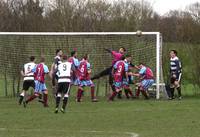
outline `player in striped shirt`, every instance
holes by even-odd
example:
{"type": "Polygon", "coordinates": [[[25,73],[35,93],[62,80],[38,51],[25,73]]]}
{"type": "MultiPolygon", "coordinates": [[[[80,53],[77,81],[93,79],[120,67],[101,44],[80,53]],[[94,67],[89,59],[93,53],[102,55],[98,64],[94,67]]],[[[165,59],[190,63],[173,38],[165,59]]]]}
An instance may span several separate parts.
{"type": "Polygon", "coordinates": [[[96,102],[98,101],[95,96],[95,86],[91,79],[90,80],[91,68],[90,63],[88,61],[89,57],[87,53],[80,62],[79,66],[77,72],[78,70],[78,83],[77,81],[78,85],[77,100],[77,102],[81,102],[81,97],[83,92],[83,88],[86,86],[92,87],[91,88],[91,98],[92,102],[96,102]]]}
{"type": "Polygon", "coordinates": [[[127,50],[123,47],[121,47],[120,46],[119,51],[109,50],[111,49],[104,49],[108,52],[111,53],[112,57],[113,55],[112,66],[109,67],[104,70],[98,74],[94,75],[91,79],[93,80],[98,79],[101,77],[108,75],[109,75],[109,83],[113,91],[115,90],[115,86],[114,88],[113,84],[112,69],[114,64],[118,61],[122,59],[122,57],[126,51],[127,50]]]}
{"type": "MultiPolygon", "coordinates": [[[[132,98],[134,98],[132,91],[130,87],[130,84],[133,80],[133,76],[129,76],[128,74],[128,79],[125,77],[123,77],[123,86],[125,94],[127,99],[132,98]]],[[[126,58],[124,60],[125,62],[128,66],[128,71],[130,71],[137,66],[134,66],[136,65],[131,64],[131,59],[132,59],[130,55],[126,55],[126,58]]]]}
{"type": "Polygon", "coordinates": [[[56,96],[55,93],[56,95],[56,90],[57,82],[58,78],[55,71],[57,68],[57,67],[61,62],[61,58],[63,53],[61,49],[57,49],[56,52],[56,56],[54,57],[54,61],[51,67],[52,82],[53,93],[55,97],[56,96]]]}
{"type": "Polygon", "coordinates": [[[171,50],[170,53],[170,58],[171,56],[170,61],[170,83],[171,81],[170,88],[171,94],[169,95],[169,99],[174,99],[174,92],[175,88],[177,89],[178,93],[178,98],[181,99],[182,99],[181,94],[181,88],[180,84],[181,80],[182,70],[181,62],[177,56],[177,51],[175,50],[171,50]]]}
{"type": "Polygon", "coordinates": [[[63,97],[63,104],[60,110],[61,110],[61,112],[65,113],[65,111],[68,100],[70,90],[71,78],[72,71],[71,66],[72,68],[72,63],[68,62],[67,60],[67,56],[65,55],[63,55],[63,59],[62,63],[59,64],[56,71],[58,78],[58,86],[56,100],[56,108],[55,113],[58,113],[60,101],[61,97],[63,97]]]}
{"type": "MultiPolygon", "coordinates": [[[[35,66],[29,73],[34,73],[35,83],[35,88],[34,95],[30,96],[25,102],[24,100],[24,106],[25,108],[27,104],[31,101],[40,96],[40,94],[43,94],[43,103],[44,107],[48,107],[48,102],[47,104],[48,98],[48,93],[45,82],[45,74],[48,74],[49,72],[49,71],[48,67],[44,64],[45,60],[44,57],[41,57],[40,63],[35,66]]],[[[51,75],[50,76],[51,78],[51,75]]]]}
{"type": "Polygon", "coordinates": [[[77,70],[79,65],[79,60],[77,58],[77,51],[75,50],[74,49],[71,53],[71,57],[67,60],[72,63],[72,69],[73,71],[71,79],[71,84],[77,86],[78,85],[77,80],[78,75],[77,72],[78,74],[77,70]]]}
{"type": "Polygon", "coordinates": [[[22,91],[20,95],[19,104],[21,105],[22,102],[24,98],[25,94],[25,93],[29,88],[30,87],[35,88],[34,78],[34,74],[33,72],[31,73],[27,73],[29,72],[34,68],[36,64],[35,63],[35,57],[33,56],[30,57],[30,62],[25,64],[24,63],[23,70],[22,69],[21,74],[24,78],[23,83],[23,87],[22,91]]]}
{"type": "Polygon", "coordinates": [[[155,81],[154,80],[154,76],[152,70],[148,67],[146,66],[142,63],[140,63],[139,67],[138,65],[139,71],[138,73],[129,73],[129,75],[132,75],[140,78],[140,82],[138,86],[138,88],[136,92],[136,96],[138,99],[140,92],[142,92],[142,93],[145,98],[145,99],[149,99],[148,95],[147,94],[148,88],[152,86],[152,85],[155,81]]]}
{"type": "MultiPolygon", "coordinates": [[[[112,94],[109,98],[109,101],[113,101],[118,92],[122,92],[121,91],[123,87],[123,78],[125,77],[128,82],[128,65],[124,60],[120,60],[118,61],[114,64],[112,71],[113,79],[113,85],[115,89],[112,94]]],[[[131,59],[130,56],[127,56],[126,59],[127,60],[131,59]]]]}

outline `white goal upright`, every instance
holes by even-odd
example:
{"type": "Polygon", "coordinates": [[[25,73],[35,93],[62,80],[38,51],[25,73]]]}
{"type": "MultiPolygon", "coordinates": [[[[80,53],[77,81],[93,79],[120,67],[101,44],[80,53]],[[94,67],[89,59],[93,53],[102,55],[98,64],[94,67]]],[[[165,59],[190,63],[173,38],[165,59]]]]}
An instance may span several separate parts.
{"type": "Polygon", "coordinates": [[[55,50],[59,48],[63,50],[65,54],[69,55],[72,50],[76,48],[78,52],[78,58],[87,53],[90,54],[90,62],[93,70],[93,74],[97,73],[106,68],[110,66],[112,58],[110,54],[105,51],[104,48],[112,49],[113,50],[117,50],[121,47],[125,47],[128,54],[132,55],[133,59],[132,62],[136,65],[140,62],[142,62],[150,67],[153,71],[156,78],[156,98],[159,99],[160,95],[160,86],[163,82],[162,69],[162,38],[160,32],[144,32],[140,35],[136,32],[0,32],[0,74],[6,74],[7,79],[12,79],[16,80],[19,76],[20,78],[19,72],[21,68],[22,64],[28,61],[28,57],[32,55],[36,56],[38,59],[42,53],[45,56],[47,65],[51,65],[52,62],[55,55],[55,50]]]}

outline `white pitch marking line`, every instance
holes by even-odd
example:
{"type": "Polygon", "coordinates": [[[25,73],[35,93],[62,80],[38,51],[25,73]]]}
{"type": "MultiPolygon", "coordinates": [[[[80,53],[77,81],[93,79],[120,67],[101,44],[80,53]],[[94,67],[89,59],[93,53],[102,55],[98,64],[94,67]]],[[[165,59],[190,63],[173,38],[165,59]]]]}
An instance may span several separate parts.
{"type": "Polygon", "coordinates": [[[2,131],[6,130],[6,128],[0,128],[0,131],[2,131]]]}
{"type": "MultiPolygon", "coordinates": [[[[119,132],[105,131],[97,131],[93,130],[89,131],[85,130],[82,130],[78,132],[87,133],[101,133],[116,134],[123,134],[130,135],[130,137],[139,137],[139,134],[132,132],[119,132]]],[[[16,129],[16,128],[14,129],[0,128],[0,131],[4,131],[8,130],[15,131],[21,131],[19,132],[23,131],[28,132],[34,132],[32,131],[39,132],[44,131],[48,131],[52,132],[50,131],[56,132],[54,131],[61,132],[69,132],[65,130],[51,129],[44,129],[46,130],[38,129],[16,129]]]]}
{"type": "Polygon", "coordinates": [[[79,131],[82,132],[88,132],[89,134],[89,132],[93,133],[97,132],[95,133],[107,133],[114,134],[112,133],[122,134],[120,133],[130,135],[132,137],[139,137],[139,134],[132,132],[113,132],[107,131],[109,132],[105,131],[79,131]]]}
{"type": "Polygon", "coordinates": [[[139,134],[132,132],[127,132],[125,133],[131,135],[131,137],[139,137],[139,134]]]}

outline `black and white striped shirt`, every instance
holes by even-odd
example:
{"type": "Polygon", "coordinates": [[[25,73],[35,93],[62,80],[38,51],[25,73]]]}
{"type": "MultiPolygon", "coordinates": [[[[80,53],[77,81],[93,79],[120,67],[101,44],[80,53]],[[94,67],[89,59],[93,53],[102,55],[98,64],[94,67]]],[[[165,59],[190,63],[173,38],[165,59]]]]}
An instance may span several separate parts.
{"type": "Polygon", "coordinates": [[[55,63],[54,69],[57,69],[58,65],[62,63],[61,61],[61,57],[60,56],[56,56],[55,58],[54,56],[54,65],[55,63]]]}
{"type": "Polygon", "coordinates": [[[170,61],[170,74],[172,75],[176,75],[176,79],[179,80],[180,80],[181,75],[182,73],[182,69],[181,62],[178,57],[173,57],[175,58],[171,58],[170,61]]]}

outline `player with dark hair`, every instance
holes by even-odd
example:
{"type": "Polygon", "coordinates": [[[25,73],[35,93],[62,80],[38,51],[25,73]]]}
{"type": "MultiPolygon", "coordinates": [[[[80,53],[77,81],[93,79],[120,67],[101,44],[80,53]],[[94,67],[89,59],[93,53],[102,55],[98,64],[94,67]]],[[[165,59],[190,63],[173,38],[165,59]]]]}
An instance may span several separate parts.
{"type": "Polygon", "coordinates": [[[155,82],[154,80],[154,76],[152,70],[148,67],[146,66],[142,63],[140,63],[139,67],[138,65],[139,72],[137,73],[129,73],[129,75],[135,76],[140,78],[140,82],[138,86],[138,88],[136,92],[136,97],[139,98],[140,91],[141,93],[142,91],[142,93],[145,98],[145,99],[149,99],[148,94],[147,96],[147,91],[149,87],[151,87],[154,82],[155,82]]]}
{"type": "Polygon", "coordinates": [[[74,49],[71,53],[71,57],[67,60],[72,63],[72,69],[73,71],[71,79],[71,84],[75,85],[75,86],[79,85],[77,83],[77,76],[78,78],[77,74],[78,76],[77,71],[79,64],[79,60],[77,58],[77,50],[74,49]]]}
{"type": "Polygon", "coordinates": [[[56,52],[56,56],[54,57],[54,61],[51,67],[52,82],[53,91],[54,97],[56,93],[56,85],[58,78],[56,75],[55,69],[56,71],[57,67],[61,62],[61,58],[63,53],[61,49],[57,49],[56,52]]]}
{"type": "Polygon", "coordinates": [[[34,68],[36,64],[35,63],[35,57],[33,56],[30,57],[30,62],[25,64],[24,63],[23,70],[22,69],[21,74],[24,78],[23,84],[23,88],[21,93],[20,95],[19,102],[20,106],[24,98],[25,94],[25,93],[29,88],[30,87],[35,88],[34,78],[34,74],[33,72],[31,73],[27,73],[29,72],[34,68]]]}
{"type": "Polygon", "coordinates": [[[89,57],[89,55],[87,54],[85,55],[84,56],[82,60],[81,59],[77,72],[78,70],[78,83],[77,81],[78,85],[77,100],[77,102],[81,102],[81,97],[83,92],[83,88],[86,86],[92,87],[91,88],[91,98],[92,102],[96,102],[98,101],[95,96],[95,86],[91,79],[90,80],[91,68],[89,61],[88,63],[89,57]]]}
{"type": "Polygon", "coordinates": [[[58,113],[60,101],[61,97],[63,97],[63,104],[61,110],[60,108],[61,112],[65,113],[65,109],[67,104],[70,90],[71,76],[72,71],[71,69],[72,65],[71,63],[67,61],[67,56],[65,55],[63,55],[63,59],[62,63],[59,64],[56,71],[58,76],[58,86],[56,100],[56,108],[55,113],[58,113]]]}
{"type": "MultiPolygon", "coordinates": [[[[134,98],[132,91],[130,87],[130,83],[132,82],[132,76],[129,76],[128,74],[128,80],[125,76],[123,79],[123,84],[122,82],[124,90],[124,91],[127,99],[132,98],[134,98]]],[[[133,65],[130,65],[131,61],[131,59],[132,59],[130,55],[126,55],[124,60],[125,62],[128,66],[128,71],[129,71],[136,67],[136,66],[132,64],[133,65]]]]}
{"type": "Polygon", "coordinates": [[[170,53],[170,90],[171,94],[169,95],[169,99],[174,99],[174,92],[175,88],[177,89],[178,93],[178,98],[181,99],[182,99],[181,94],[181,88],[180,84],[181,80],[182,70],[181,62],[177,56],[177,51],[175,50],[171,50],[170,53]]]}
{"type": "MultiPolygon", "coordinates": [[[[119,60],[121,61],[117,61],[114,65],[112,69],[112,73],[113,77],[114,80],[113,85],[115,89],[114,89],[112,94],[109,98],[109,101],[113,101],[115,96],[116,96],[118,92],[121,92],[123,85],[123,78],[125,77],[127,80],[128,82],[128,64],[123,60],[119,60]]],[[[131,59],[131,57],[130,59],[127,55],[126,59],[128,60],[131,59]]]]}
{"type": "MultiPolygon", "coordinates": [[[[22,102],[24,103],[24,107],[26,107],[27,104],[31,101],[40,96],[41,92],[43,95],[43,103],[44,107],[48,107],[48,102],[47,104],[48,98],[48,93],[45,83],[45,74],[48,74],[49,72],[48,67],[44,64],[45,60],[43,56],[42,58],[41,56],[40,63],[35,66],[29,73],[34,73],[35,83],[35,90],[33,95],[29,97],[26,101],[22,102]]],[[[51,75],[50,76],[51,78],[51,75]]]]}
{"type": "Polygon", "coordinates": [[[95,75],[90,79],[92,80],[99,79],[99,78],[104,76],[109,75],[109,83],[113,91],[115,90],[115,86],[114,88],[113,84],[112,69],[114,64],[118,61],[122,59],[122,57],[124,54],[126,50],[124,47],[120,47],[119,50],[120,51],[109,50],[111,49],[104,49],[108,52],[111,53],[113,57],[112,66],[111,66],[107,68],[101,72],[95,75]]]}

